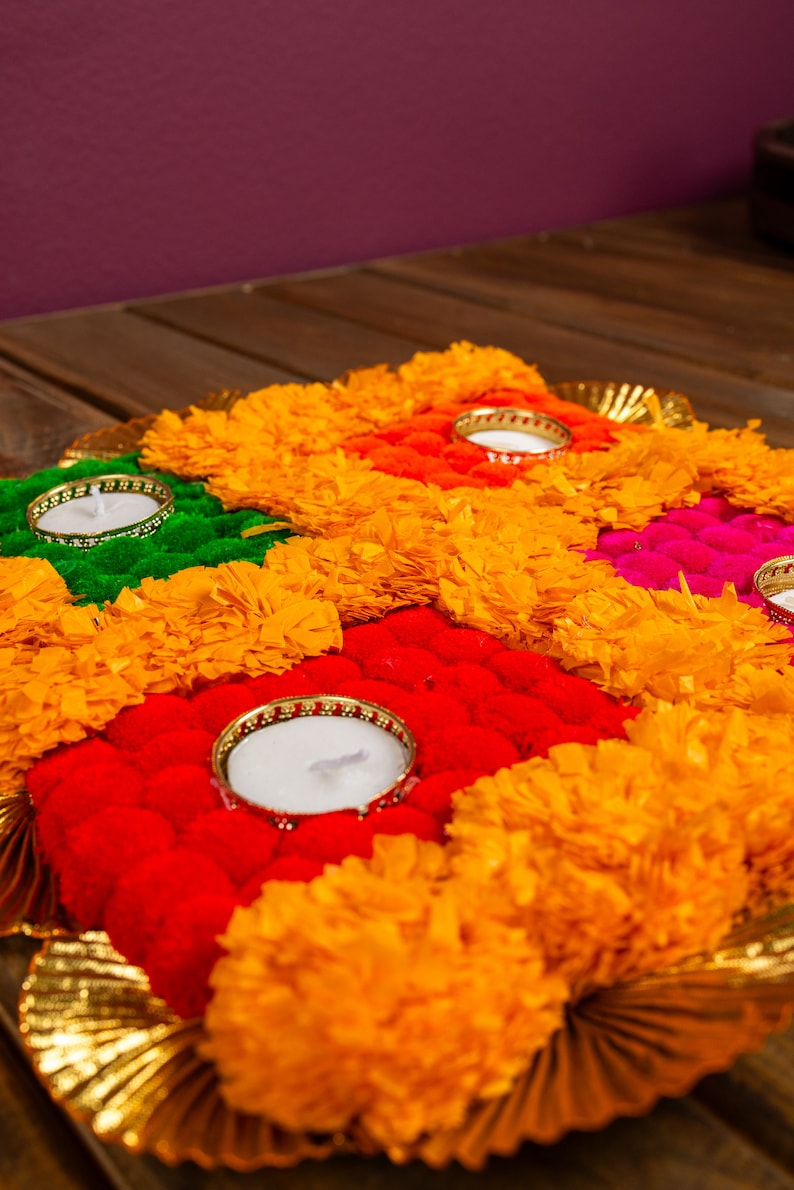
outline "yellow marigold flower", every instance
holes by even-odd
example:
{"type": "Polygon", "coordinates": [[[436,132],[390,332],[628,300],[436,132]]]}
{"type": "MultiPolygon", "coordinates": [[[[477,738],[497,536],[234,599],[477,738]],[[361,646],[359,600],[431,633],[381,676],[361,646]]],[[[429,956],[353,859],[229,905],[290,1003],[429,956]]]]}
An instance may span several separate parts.
{"type": "Polygon", "coordinates": [[[137,593],[124,589],[115,603],[98,614],[95,607],[76,608],[42,604],[43,594],[65,591],[62,581],[47,563],[21,568],[26,577],[40,573],[44,585],[31,586],[29,607],[20,584],[9,583],[5,600],[0,600],[0,616],[15,593],[20,597],[16,615],[32,616],[49,605],[56,610],[36,626],[38,640],[27,617],[17,621],[16,630],[24,639],[0,650],[0,732],[0,791],[13,791],[33,760],[60,742],[74,742],[101,728],[125,706],[141,701],[145,693],[192,688],[198,679],[214,680],[238,673],[280,672],[304,658],[341,646],[341,625],[335,604],[306,592],[306,575],[286,567],[280,576],[244,561],[214,568],[193,567],[166,580],[146,579],[137,593]]]}
{"type": "Polygon", "coordinates": [[[656,970],[717,943],[747,902],[762,908],[794,890],[794,807],[786,777],[794,736],[791,716],[763,717],[736,710],[705,714],[685,705],[645,713],[627,727],[632,741],[608,740],[591,747],[568,743],[551,748],[548,759],[534,759],[480,780],[457,796],[449,858],[455,878],[491,888],[495,879],[513,903],[513,920],[540,944],[550,966],[570,982],[573,995],[656,970]]]}
{"type": "Polygon", "coordinates": [[[0,644],[5,645],[37,635],[63,610],[74,602],[66,583],[50,564],[44,560],[24,557],[0,558],[0,644]]]}
{"type": "Polygon", "coordinates": [[[479,890],[449,879],[444,850],[409,836],[377,838],[373,860],[348,859],[308,885],[271,882],[251,908],[237,910],[222,941],[228,952],[213,972],[214,995],[206,1017],[209,1039],[204,1051],[218,1064],[226,1101],[242,1111],[260,1113],[286,1127],[333,1131],[357,1123],[384,1147],[407,1144],[424,1131],[458,1125],[473,1099],[501,1096],[560,1022],[566,987],[560,978],[548,975],[536,943],[501,918],[495,895],[491,913],[484,913],[479,890]]]}
{"type": "Polygon", "coordinates": [[[445,352],[421,352],[398,368],[398,376],[413,392],[421,395],[420,408],[475,398],[491,389],[516,388],[540,392],[546,391],[546,385],[537,369],[504,349],[489,347],[482,348],[464,341],[452,344],[445,352]]]}
{"type": "Polygon", "coordinates": [[[555,622],[553,651],[565,665],[592,679],[612,693],[629,697],[640,696],[647,702],[688,700],[699,706],[754,705],[756,698],[748,681],[748,669],[768,672],[768,682],[779,691],[780,709],[794,707],[785,690],[794,691],[790,669],[791,639],[786,629],[770,622],[763,612],[739,601],[732,586],[727,584],[718,600],[692,595],[687,591],[646,591],[615,577],[574,597],[555,622]]]}
{"type": "Polygon", "coordinates": [[[279,457],[283,462],[332,450],[348,438],[412,416],[415,412],[449,400],[465,400],[491,388],[514,385],[544,391],[546,386],[536,369],[502,349],[479,348],[465,342],[452,345],[446,352],[420,353],[394,373],[385,365],[354,371],[332,384],[274,385],[250,394],[226,412],[193,410],[187,420],[169,412],[162,413],[144,439],[143,464],[186,476],[233,475],[279,457]]]}

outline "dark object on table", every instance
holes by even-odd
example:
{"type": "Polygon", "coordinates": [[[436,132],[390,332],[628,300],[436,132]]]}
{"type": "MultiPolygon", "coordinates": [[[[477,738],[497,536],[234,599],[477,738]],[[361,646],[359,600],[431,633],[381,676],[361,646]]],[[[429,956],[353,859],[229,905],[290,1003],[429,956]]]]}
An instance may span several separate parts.
{"type": "Polygon", "coordinates": [[[754,229],[758,235],[779,241],[794,248],[794,117],[766,125],[757,132],[754,144],[754,164],[751,194],[751,216],[754,229]]]}

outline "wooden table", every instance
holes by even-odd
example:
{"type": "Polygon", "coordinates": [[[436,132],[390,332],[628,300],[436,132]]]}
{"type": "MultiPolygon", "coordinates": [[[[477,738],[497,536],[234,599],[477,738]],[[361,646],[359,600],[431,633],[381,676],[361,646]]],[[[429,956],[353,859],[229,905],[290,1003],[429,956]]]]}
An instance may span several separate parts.
{"type": "MultiPolygon", "coordinates": [[[[250,390],[275,381],[330,380],[353,366],[402,362],[417,350],[443,347],[456,338],[504,347],[539,365],[547,379],[628,379],[680,389],[691,398],[698,416],[729,427],[761,416],[772,445],[794,447],[794,255],[753,239],[743,200],[731,200],[599,223],[586,227],[319,274],[0,325],[0,475],[22,475],[54,461],[74,437],[120,420],[192,402],[220,387],[250,390]]],[[[701,1190],[794,1190],[794,1033],[771,1039],[761,1054],[742,1058],[730,1074],[709,1076],[686,1100],[664,1102],[647,1119],[618,1122],[598,1135],[571,1135],[551,1150],[528,1146],[513,1160],[496,1160],[480,1175],[345,1159],[289,1170],[237,1175],[224,1170],[208,1173],[188,1164],[171,1171],[154,1160],[99,1145],[87,1131],[67,1120],[40,1089],[20,1050],[14,1021],[17,991],[35,944],[17,937],[0,941],[0,1185],[5,1190],[224,1190],[265,1187],[271,1190],[497,1190],[520,1185],[537,1190],[593,1188],[701,1190]]]]}

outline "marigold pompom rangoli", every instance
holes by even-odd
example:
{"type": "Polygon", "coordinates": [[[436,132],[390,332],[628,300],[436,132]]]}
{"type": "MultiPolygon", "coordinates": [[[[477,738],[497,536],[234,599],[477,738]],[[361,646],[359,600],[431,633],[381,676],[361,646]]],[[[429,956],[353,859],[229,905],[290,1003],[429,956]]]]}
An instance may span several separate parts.
{"type": "MultiPolygon", "coordinates": [[[[132,473],[155,468],[176,494],[176,511],[151,539],[121,538],[83,554],[66,545],[37,544],[21,520],[27,503],[58,478],[50,472],[0,485],[4,556],[0,560],[0,689],[1,795],[22,800],[35,825],[36,853],[56,881],[66,929],[101,930],[175,1012],[204,1018],[200,1055],[215,1066],[226,1106],[294,1132],[341,1133],[398,1157],[429,1137],[463,1127],[471,1111],[506,1098],[552,1043],[583,996],[674,967],[718,945],[737,923],[786,903],[794,891],[794,804],[787,775],[794,739],[792,638],[751,584],[757,567],[794,547],[794,457],[767,447],[754,424],[741,431],[624,426],[548,393],[538,370],[504,351],[461,343],[400,366],[363,369],[329,385],[274,385],[223,410],[160,415],[139,455],[118,465],[132,473]],[[393,798],[296,816],[229,798],[217,770],[216,742],[230,724],[281,699],[291,715],[328,715],[335,699],[354,718],[371,706],[406,725],[417,759],[393,798]],[[558,457],[495,461],[451,430],[455,417],[480,406],[536,411],[569,427],[572,446],[558,457]]],[[[311,762],[322,774],[369,762],[361,749],[311,762]]]]}

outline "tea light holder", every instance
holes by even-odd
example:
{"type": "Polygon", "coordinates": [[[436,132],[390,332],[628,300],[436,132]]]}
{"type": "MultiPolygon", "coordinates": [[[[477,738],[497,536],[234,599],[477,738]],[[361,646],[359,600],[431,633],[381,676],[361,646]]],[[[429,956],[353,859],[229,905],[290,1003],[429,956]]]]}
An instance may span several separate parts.
{"type": "Polygon", "coordinates": [[[41,540],[87,549],[106,541],[125,536],[146,537],[156,532],[174,509],[173,493],[167,484],[150,476],[141,475],[111,474],[67,482],[46,491],[29,504],[26,515],[29,527],[41,540]],[[106,496],[120,498],[104,500],[106,496]],[[64,510],[59,518],[57,510],[64,510]],[[79,528],[71,527],[79,523],[79,528]]]}
{"type": "Polygon", "coordinates": [[[510,407],[479,407],[458,416],[453,423],[453,434],[482,448],[490,461],[517,464],[529,458],[539,461],[549,461],[562,455],[569,449],[571,442],[571,430],[561,422],[543,413],[510,407]]]}
{"type": "Polygon", "coordinates": [[[760,567],[753,576],[754,589],[762,597],[766,610],[772,620],[794,627],[794,554],[772,559],[760,567]]]}
{"type": "Polygon", "coordinates": [[[405,723],[389,710],[368,701],[345,696],[321,695],[277,699],[238,716],[221,732],[213,747],[212,764],[216,779],[229,809],[244,806],[263,816],[281,830],[294,830],[305,818],[342,809],[353,809],[361,817],[401,802],[416,756],[415,739],[405,723]]]}

